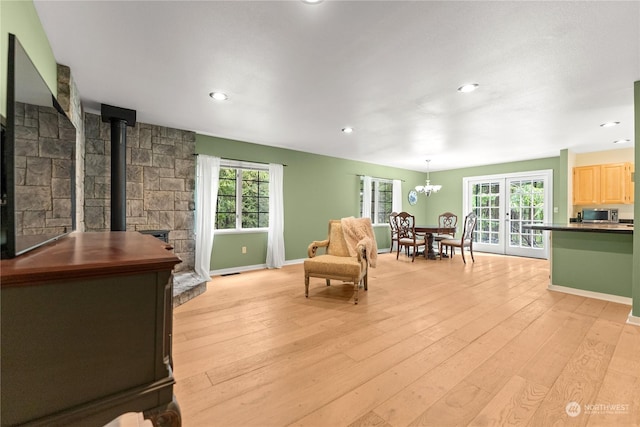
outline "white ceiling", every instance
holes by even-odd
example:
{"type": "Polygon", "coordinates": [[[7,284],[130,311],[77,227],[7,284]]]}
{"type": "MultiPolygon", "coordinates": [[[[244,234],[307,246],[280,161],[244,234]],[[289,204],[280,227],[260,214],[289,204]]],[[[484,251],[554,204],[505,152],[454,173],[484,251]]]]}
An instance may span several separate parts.
{"type": "Polygon", "coordinates": [[[97,112],[101,103],[137,110],[139,121],[210,135],[420,171],[426,171],[426,159],[431,159],[431,171],[560,155],[561,149],[585,152],[631,147],[633,143],[613,145],[614,139],[633,139],[633,82],[640,79],[640,2],[519,2],[344,1],[328,0],[314,6],[298,1],[39,1],[34,2],[58,63],[70,66],[87,110],[97,112]],[[462,83],[479,82],[478,91],[464,95],[456,90],[462,83]],[[225,91],[231,99],[215,103],[208,95],[213,90],[225,91]],[[619,127],[601,128],[600,123],[620,120],[619,127]],[[351,125],[356,131],[348,136],[340,130],[351,125]]]}

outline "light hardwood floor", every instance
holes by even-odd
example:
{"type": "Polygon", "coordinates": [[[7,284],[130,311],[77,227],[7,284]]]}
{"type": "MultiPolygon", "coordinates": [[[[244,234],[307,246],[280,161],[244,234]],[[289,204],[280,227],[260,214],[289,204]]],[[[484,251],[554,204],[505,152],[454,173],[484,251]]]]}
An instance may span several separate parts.
{"type": "Polygon", "coordinates": [[[369,292],[360,291],[360,304],[353,305],[353,288],[338,282],[327,288],[322,279],[311,279],[309,300],[304,297],[304,278],[302,264],[212,279],[206,293],[177,308],[174,313],[173,355],[177,397],[186,427],[219,426],[354,426],[546,425],[640,426],[640,327],[625,324],[630,306],[548,291],[549,263],[545,260],[477,254],[475,263],[464,266],[459,253],[451,260],[395,259],[395,254],[380,254],[377,268],[369,270],[369,292]]]}

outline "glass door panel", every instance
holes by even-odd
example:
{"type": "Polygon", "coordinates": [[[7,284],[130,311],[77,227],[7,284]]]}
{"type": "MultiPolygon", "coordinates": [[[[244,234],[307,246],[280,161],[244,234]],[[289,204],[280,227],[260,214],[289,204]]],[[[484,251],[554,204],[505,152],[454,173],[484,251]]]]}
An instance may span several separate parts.
{"type": "Polygon", "coordinates": [[[479,218],[474,235],[474,250],[503,254],[542,258],[548,258],[548,233],[541,231],[535,231],[523,228],[524,224],[552,222],[552,170],[527,173],[464,178],[465,198],[463,204],[465,212],[473,211],[479,218]]]}

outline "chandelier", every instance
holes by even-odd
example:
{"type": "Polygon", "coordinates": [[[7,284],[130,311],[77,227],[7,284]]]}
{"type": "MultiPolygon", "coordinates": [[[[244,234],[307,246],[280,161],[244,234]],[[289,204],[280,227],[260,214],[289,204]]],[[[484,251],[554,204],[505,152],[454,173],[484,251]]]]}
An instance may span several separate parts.
{"type": "Polygon", "coordinates": [[[443,187],[440,185],[433,185],[430,183],[429,174],[429,164],[431,160],[426,160],[427,164],[427,177],[426,182],[424,186],[417,186],[416,185],[415,190],[420,193],[424,193],[427,197],[431,195],[432,192],[437,192],[443,187]]]}

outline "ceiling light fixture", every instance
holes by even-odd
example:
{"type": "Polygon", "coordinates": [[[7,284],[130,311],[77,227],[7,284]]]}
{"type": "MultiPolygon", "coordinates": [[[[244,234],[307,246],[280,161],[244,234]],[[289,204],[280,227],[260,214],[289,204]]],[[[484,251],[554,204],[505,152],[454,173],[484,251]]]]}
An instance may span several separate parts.
{"type": "Polygon", "coordinates": [[[208,95],[212,98],[219,101],[223,101],[228,100],[228,95],[222,92],[212,92],[208,95]]]}
{"type": "Polygon", "coordinates": [[[324,0],[302,0],[303,3],[310,4],[318,4],[322,2],[324,0]]]}
{"type": "Polygon", "coordinates": [[[434,185],[430,184],[429,165],[431,160],[426,160],[427,164],[427,177],[426,182],[424,186],[417,186],[416,185],[415,190],[420,193],[424,193],[428,198],[430,196],[432,192],[437,192],[443,187],[440,185],[434,185]]]}
{"type": "Polygon", "coordinates": [[[350,127],[346,127],[342,129],[342,132],[349,134],[353,132],[354,130],[354,129],[350,127]]]}
{"type": "Polygon", "coordinates": [[[610,127],[615,126],[620,124],[620,122],[618,121],[613,121],[611,122],[606,122],[601,124],[600,127],[610,127]]]}
{"type": "Polygon", "coordinates": [[[457,90],[462,93],[467,93],[475,91],[478,87],[480,85],[476,83],[473,83],[469,84],[465,84],[459,87],[457,90]]]}
{"type": "Polygon", "coordinates": [[[620,139],[612,142],[615,144],[620,144],[632,142],[631,141],[630,139],[620,139]]]}

